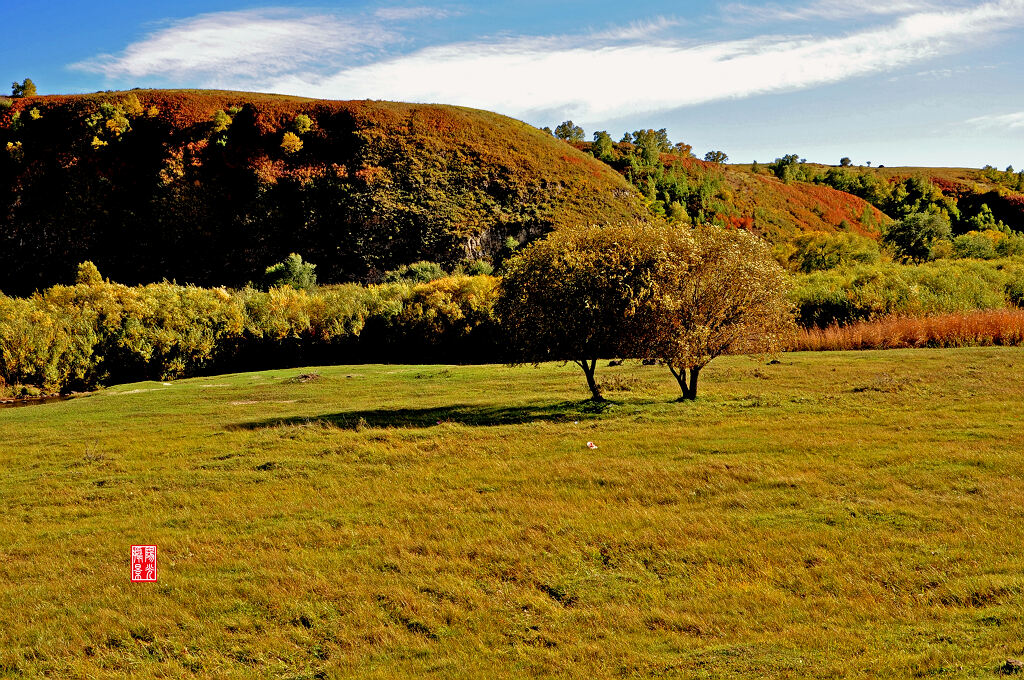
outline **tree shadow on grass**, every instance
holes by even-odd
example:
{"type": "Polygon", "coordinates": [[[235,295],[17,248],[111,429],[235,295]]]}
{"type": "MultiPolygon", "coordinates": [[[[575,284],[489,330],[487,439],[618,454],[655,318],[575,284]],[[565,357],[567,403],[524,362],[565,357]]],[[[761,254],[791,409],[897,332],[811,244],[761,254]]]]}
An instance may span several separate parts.
{"type": "Polygon", "coordinates": [[[481,405],[455,405],[427,408],[405,408],[350,411],[328,414],[269,419],[238,424],[227,429],[252,430],[301,425],[320,425],[348,429],[375,428],[425,428],[448,424],[457,424],[473,426],[492,426],[526,424],[539,421],[562,422],[598,418],[613,402],[567,401],[549,404],[534,404],[512,407],[505,407],[481,405]]]}

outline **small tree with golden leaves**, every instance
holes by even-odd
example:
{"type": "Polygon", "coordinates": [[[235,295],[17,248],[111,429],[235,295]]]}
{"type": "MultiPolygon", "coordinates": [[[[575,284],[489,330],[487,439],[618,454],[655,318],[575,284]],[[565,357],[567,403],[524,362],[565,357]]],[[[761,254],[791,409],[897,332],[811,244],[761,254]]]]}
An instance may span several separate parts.
{"type": "Polygon", "coordinates": [[[686,238],[677,237],[667,240],[668,259],[659,272],[651,304],[644,312],[648,316],[639,324],[645,334],[638,337],[643,346],[639,348],[646,357],[660,359],[666,364],[682,390],[682,400],[696,400],[700,371],[717,357],[727,354],[771,353],[780,350],[794,327],[792,305],[788,299],[789,280],[784,271],[775,261],[767,244],[750,233],[707,226],[690,230],[686,238]]]}

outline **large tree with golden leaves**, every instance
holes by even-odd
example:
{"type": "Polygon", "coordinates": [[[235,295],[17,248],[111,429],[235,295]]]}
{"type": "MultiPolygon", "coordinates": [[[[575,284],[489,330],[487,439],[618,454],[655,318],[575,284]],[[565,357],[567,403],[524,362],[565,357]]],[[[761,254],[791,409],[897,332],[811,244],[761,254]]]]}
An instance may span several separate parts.
{"type": "Polygon", "coordinates": [[[636,353],[663,360],[681,387],[683,401],[696,399],[700,371],[717,357],[727,354],[769,353],[780,350],[794,327],[792,305],[788,299],[789,281],[785,271],[773,260],[767,243],[747,232],[706,226],[690,230],[686,238],[672,238],[665,241],[668,256],[659,270],[650,302],[644,311],[645,318],[637,324],[644,332],[635,335],[641,344],[636,353]]]}
{"type": "Polygon", "coordinates": [[[526,248],[509,262],[501,282],[496,309],[516,363],[538,363],[546,361],[573,361],[583,370],[594,401],[604,400],[594,374],[598,359],[623,356],[639,344],[633,340],[634,320],[650,299],[654,280],[666,251],[664,247],[665,228],[642,224],[568,229],[556,232],[526,248]]]}

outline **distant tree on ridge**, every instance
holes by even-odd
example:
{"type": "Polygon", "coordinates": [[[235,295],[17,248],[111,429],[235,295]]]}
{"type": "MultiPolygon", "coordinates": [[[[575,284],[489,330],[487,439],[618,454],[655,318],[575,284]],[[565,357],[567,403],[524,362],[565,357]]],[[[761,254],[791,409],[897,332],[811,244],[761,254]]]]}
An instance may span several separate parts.
{"type": "Polygon", "coordinates": [[[37,89],[35,83],[30,78],[26,78],[22,83],[12,82],[12,92],[11,96],[19,98],[24,97],[30,97],[37,96],[37,89]]]}
{"type": "Polygon", "coordinates": [[[567,120],[558,125],[554,131],[554,136],[568,142],[580,142],[584,141],[584,132],[583,128],[575,125],[572,120],[567,120]]]}

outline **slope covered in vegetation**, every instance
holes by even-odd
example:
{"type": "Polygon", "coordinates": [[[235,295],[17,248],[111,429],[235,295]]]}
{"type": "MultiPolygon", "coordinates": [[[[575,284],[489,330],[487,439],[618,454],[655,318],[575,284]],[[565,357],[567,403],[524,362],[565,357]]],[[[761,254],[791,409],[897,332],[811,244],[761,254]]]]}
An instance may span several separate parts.
{"type": "Polygon", "coordinates": [[[340,102],[235,92],[138,90],[90,95],[31,97],[6,101],[0,112],[0,289],[15,294],[72,278],[76,264],[89,258],[117,280],[133,283],[171,279],[202,284],[241,285],[292,251],[318,264],[321,282],[372,280],[379,272],[423,258],[449,264],[497,253],[511,237],[520,241],[568,224],[636,219],[648,214],[636,192],[612,169],[529,125],[494,113],[457,107],[367,101],[340,102]]]}
{"type": "Polygon", "coordinates": [[[916,213],[937,214],[949,222],[954,236],[975,233],[1024,231],[1024,172],[987,166],[981,169],[909,167],[894,168],[854,166],[847,157],[837,166],[809,163],[795,154],[785,155],[768,164],[727,165],[728,156],[722,151],[710,151],[702,161],[693,156],[690,144],[670,142],[666,130],[641,129],[627,134],[616,144],[605,130],[594,133],[594,142],[583,142],[584,131],[567,120],[552,133],[617,169],[642,193],[651,212],[677,222],[707,222],[751,230],[778,244],[800,239],[803,235],[844,233],[877,240],[891,222],[916,213]]]}
{"type": "Polygon", "coordinates": [[[857,196],[825,186],[819,186],[803,183],[785,183],[773,177],[741,172],[728,165],[722,172],[730,191],[722,215],[729,222],[738,226],[748,226],[775,239],[790,238],[802,232],[837,232],[846,231],[877,239],[883,226],[890,221],[886,215],[857,196]]]}
{"type": "Polygon", "coordinates": [[[793,153],[764,166],[740,165],[732,167],[752,174],[773,177],[801,186],[808,185],[834,189],[862,198],[891,218],[898,219],[914,212],[929,212],[942,214],[949,219],[954,234],[995,229],[1018,232],[1024,230],[1024,172],[1016,172],[1011,166],[1004,171],[988,166],[980,170],[971,168],[831,166],[805,162],[793,153]]]}
{"type": "Polygon", "coordinates": [[[911,167],[879,168],[869,171],[891,182],[910,177],[923,176],[947,197],[955,201],[962,221],[973,220],[977,221],[1002,222],[1018,232],[1024,230],[1024,172],[1015,172],[1012,166],[1003,171],[988,166],[981,170],[970,168],[915,168],[911,167]]]}
{"type": "Polygon", "coordinates": [[[831,187],[802,182],[785,182],[766,172],[751,172],[750,166],[740,166],[700,160],[691,156],[689,145],[681,143],[672,145],[662,131],[638,130],[631,135],[637,142],[602,143],[576,142],[574,146],[599,158],[617,170],[639,189],[653,213],[679,222],[708,222],[722,226],[750,230],[775,243],[785,242],[805,233],[830,233],[845,232],[876,239],[890,218],[861,197],[831,187]]]}
{"type": "Polygon", "coordinates": [[[1024,224],[1024,173],[986,169],[832,167],[810,164],[792,154],[762,166],[727,165],[724,152],[709,153],[715,162],[693,158],[689,145],[669,141],[665,130],[637,130],[615,144],[606,132],[597,132],[593,143],[583,141],[583,130],[566,122],[552,134],[497,114],[458,107],[365,101],[337,102],[265,94],[216,91],[137,90],[88,95],[0,98],[0,291],[18,295],[72,280],[77,263],[91,259],[112,279],[133,285],[167,279],[207,286],[240,286],[260,279],[264,269],[293,251],[316,265],[320,283],[377,282],[384,272],[420,260],[436,261],[450,271],[463,262],[486,258],[497,264],[521,243],[563,226],[663,218],[677,224],[709,223],[752,231],[775,243],[777,257],[789,270],[805,272],[879,260],[877,241],[892,223],[917,213],[939,214],[952,225],[952,238],[933,255],[989,258],[1007,255],[997,242],[1024,224]]]}

